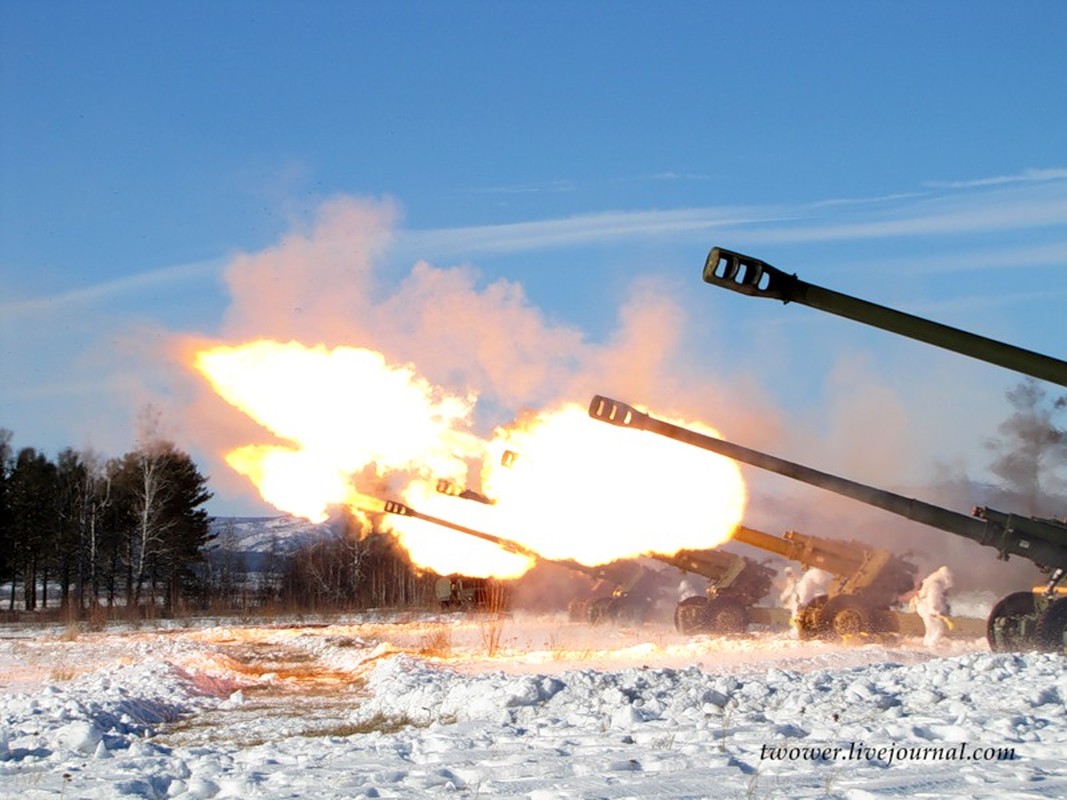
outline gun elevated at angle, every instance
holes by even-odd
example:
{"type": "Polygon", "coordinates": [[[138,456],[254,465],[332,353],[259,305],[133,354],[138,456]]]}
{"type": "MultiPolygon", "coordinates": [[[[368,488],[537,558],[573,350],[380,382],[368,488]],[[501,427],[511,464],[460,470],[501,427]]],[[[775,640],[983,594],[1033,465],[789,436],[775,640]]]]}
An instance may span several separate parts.
{"type": "Polygon", "coordinates": [[[712,248],[705,262],[703,276],[704,282],[750,296],[781,300],[785,304],[792,302],[844,317],[1067,387],[1067,362],[879,305],[809,283],[755,258],[723,248],[712,248]]]}
{"type": "MultiPolygon", "coordinates": [[[[672,554],[649,552],[644,556],[684,571],[700,575],[709,581],[709,592],[750,606],[766,594],[771,586],[773,571],[744,557],[713,549],[702,550],[684,549],[672,554]]],[[[588,601],[573,601],[570,608],[572,621],[584,620],[596,625],[608,621],[632,620],[645,614],[648,610],[642,607],[652,600],[632,591],[650,575],[646,568],[636,563],[590,567],[571,560],[538,559],[543,562],[555,564],[597,580],[599,589],[605,584],[612,586],[611,595],[588,601]]],[[[492,505],[494,501],[482,494],[459,486],[449,479],[438,479],[436,489],[439,493],[492,505]]],[[[508,449],[503,455],[502,464],[509,467],[522,456],[508,449]]],[[[497,538],[476,532],[483,538],[497,538]]],[[[747,624],[735,618],[734,622],[740,625],[747,624]]],[[[709,620],[701,619],[701,628],[709,620]]]]}
{"type": "Polygon", "coordinates": [[[1044,570],[1067,568],[1067,525],[1058,521],[1023,517],[983,507],[975,508],[970,516],[823,472],[661,420],[619,401],[596,395],[590,404],[589,413],[593,418],[616,426],[655,433],[732,459],[837,493],[908,519],[955,534],[996,549],[1002,558],[1016,555],[1029,559],[1044,570]]]}
{"type": "Polygon", "coordinates": [[[850,577],[859,574],[873,562],[878,562],[880,568],[891,555],[887,552],[879,551],[858,542],[824,538],[789,530],[780,537],[740,525],[733,533],[732,540],[774,553],[792,561],[796,561],[806,568],[818,568],[839,576],[850,577]]]}
{"type": "Polygon", "coordinates": [[[535,551],[512,540],[490,534],[441,518],[417,511],[412,507],[394,500],[385,500],[365,495],[357,495],[353,501],[353,505],[366,512],[391,514],[418,519],[489,542],[508,552],[536,560],[542,559],[535,551]]]}
{"type": "MultiPolygon", "coordinates": [[[[407,511],[393,511],[387,507],[386,511],[420,518],[496,544],[504,550],[529,557],[541,562],[555,564],[586,575],[597,580],[610,580],[610,575],[603,569],[587,566],[572,560],[550,559],[543,557],[535,551],[512,540],[479,531],[441,519],[418,513],[409,507],[394,501],[384,501],[389,505],[400,507],[407,511]]],[[[449,479],[437,479],[436,491],[441,494],[490,505],[495,505],[495,501],[476,491],[462,488],[449,479]]]]}
{"type": "MultiPolygon", "coordinates": [[[[797,562],[806,568],[818,568],[842,577],[854,576],[870,562],[873,549],[857,542],[829,539],[787,531],[781,537],[741,525],[735,528],[730,540],[780,556],[788,560],[797,562]]],[[[736,557],[718,550],[702,551],[683,550],[671,557],[657,557],[681,569],[710,577],[712,571],[703,565],[710,558],[730,559],[736,557]]]]}

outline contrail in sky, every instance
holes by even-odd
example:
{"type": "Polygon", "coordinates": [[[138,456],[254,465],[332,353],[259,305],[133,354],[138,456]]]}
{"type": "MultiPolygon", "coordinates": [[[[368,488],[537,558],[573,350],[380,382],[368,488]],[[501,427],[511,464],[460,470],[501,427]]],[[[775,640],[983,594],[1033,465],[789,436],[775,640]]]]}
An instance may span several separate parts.
{"type": "MultiPolygon", "coordinates": [[[[438,261],[486,253],[517,253],[654,239],[704,237],[713,232],[744,231],[747,240],[768,243],[874,240],[897,236],[945,236],[996,230],[1019,230],[1067,226],[1067,169],[1047,169],[939,186],[950,189],[981,187],[989,190],[981,193],[910,194],[871,198],[837,199],[790,206],[752,206],[689,208],[666,210],[606,211],[559,218],[482,226],[397,231],[392,249],[395,256],[438,261]]],[[[197,281],[220,275],[229,257],[154,269],[49,296],[27,298],[0,304],[0,317],[45,313],[170,284],[197,281]]],[[[911,262],[913,271],[976,269],[1012,264],[1053,264],[1065,261],[1067,239],[999,255],[983,253],[967,258],[938,256],[924,269],[911,262]]]]}

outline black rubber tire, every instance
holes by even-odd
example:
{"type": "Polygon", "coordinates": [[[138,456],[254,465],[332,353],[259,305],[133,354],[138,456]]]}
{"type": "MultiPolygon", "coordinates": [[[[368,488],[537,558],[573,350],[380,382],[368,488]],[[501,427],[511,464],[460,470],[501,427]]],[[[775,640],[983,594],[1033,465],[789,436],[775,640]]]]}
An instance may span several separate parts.
{"type": "Polygon", "coordinates": [[[871,608],[855,597],[840,595],[829,600],[820,611],[818,617],[818,628],[820,636],[831,639],[839,639],[848,636],[861,636],[876,633],[876,610],[871,608]]]}
{"type": "Polygon", "coordinates": [[[704,596],[693,596],[684,599],[677,606],[675,611],[674,620],[676,630],[684,635],[692,635],[707,632],[709,628],[708,608],[709,604],[708,598],[704,596]]]}
{"type": "Polygon", "coordinates": [[[1013,593],[999,600],[991,611],[987,621],[987,640],[992,652],[1008,652],[1034,650],[1037,644],[1035,640],[1024,636],[1021,631],[1022,625],[1021,617],[1032,617],[1036,612],[1034,593],[1027,591],[1013,593]]]}
{"type": "Polygon", "coordinates": [[[803,640],[813,639],[820,635],[819,622],[821,611],[828,601],[828,597],[820,594],[805,605],[798,609],[794,623],[799,638],[803,640]]]}
{"type": "Polygon", "coordinates": [[[747,611],[741,604],[733,600],[718,598],[710,600],[707,611],[708,623],[711,632],[725,634],[739,634],[747,631],[749,622],[747,611]]]}
{"type": "Polygon", "coordinates": [[[588,616],[588,620],[590,624],[595,626],[610,623],[614,621],[615,604],[615,598],[609,597],[596,599],[589,605],[588,616]]]}
{"type": "Polygon", "coordinates": [[[1037,647],[1050,652],[1067,653],[1067,645],[1065,645],[1064,635],[1067,630],[1067,596],[1051,602],[1045,609],[1038,618],[1036,631],[1037,647]]]}

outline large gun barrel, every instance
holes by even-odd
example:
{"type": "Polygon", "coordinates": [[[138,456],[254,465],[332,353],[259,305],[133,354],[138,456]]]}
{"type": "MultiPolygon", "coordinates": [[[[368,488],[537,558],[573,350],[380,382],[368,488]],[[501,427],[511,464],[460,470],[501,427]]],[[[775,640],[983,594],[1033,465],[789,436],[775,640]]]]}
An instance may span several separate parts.
{"type": "Polygon", "coordinates": [[[410,506],[396,500],[378,500],[376,497],[367,510],[412,517],[416,519],[456,531],[495,545],[501,549],[513,554],[549,564],[555,564],[598,580],[607,580],[611,577],[607,571],[599,567],[580,564],[576,561],[547,558],[519,542],[452,522],[448,519],[417,511],[410,506]]]}
{"type": "Polygon", "coordinates": [[[1067,525],[1056,521],[1021,517],[986,508],[978,508],[969,516],[914,499],[872,487],[748,448],[656,418],[622,402],[595,395],[588,410],[591,417],[617,426],[656,433],[706,450],[840,494],[914,521],[971,539],[979,544],[996,548],[1002,558],[1017,554],[1046,569],[1067,567],[1067,525]]]}
{"type": "Polygon", "coordinates": [[[728,582],[737,576],[746,566],[746,558],[730,553],[714,549],[699,550],[691,549],[682,549],[671,555],[661,554],[650,554],[651,558],[674,567],[685,572],[691,572],[714,582],[728,582]]]}
{"type": "Polygon", "coordinates": [[[863,565],[871,548],[852,542],[835,539],[825,539],[788,530],[780,537],[744,526],[738,526],[733,533],[732,540],[796,561],[807,567],[816,567],[841,576],[848,576],[858,571],[863,565]]]}
{"type": "Polygon", "coordinates": [[[796,545],[787,538],[777,536],[743,526],[738,526],[733,533],[732,540],[790,559],[795,560],[798,550],[796,545]]]}
{"type": "MultiPolygon", "coordinates": [[[[416,512],[408,506],[394,501],[386,501],[386,512],[397,513],[418,517],[493,543],[508,551],[527,556],[543,562],[556,564],[586,575],[597,580],[610,580],[610,575],[602,568],[587,566],[571,560],[546,559],[531,549],[527,548],[512,540],[475,530],[450,522],[416,512]]],[[[436,492],[443,494],[494,506],[496,501],[475,490],[460,488],[456,483],[448,479],[438,479],[436,483],[436,492]]]]}
{"type": "Polygon", "coordinates": [[[540,560],[540,556],[534,551],[512,540],[486,533],[434,516],[417,511],[409,506],[394,500],[383,500],[381,504],[381,512],[419,519],[428,522],[489,542],[508,552],[540,560]]]}
{"type": "Polygon", "coordinates": [[[722,248],[712,248],[706,260],[703,275],[705,282],[750,296],[777,299],[785,303],[793,302],[848,318],[1061,385],[1067,387],[1067,362],[879,305],[811,284],[755,258],[722,248]]]}

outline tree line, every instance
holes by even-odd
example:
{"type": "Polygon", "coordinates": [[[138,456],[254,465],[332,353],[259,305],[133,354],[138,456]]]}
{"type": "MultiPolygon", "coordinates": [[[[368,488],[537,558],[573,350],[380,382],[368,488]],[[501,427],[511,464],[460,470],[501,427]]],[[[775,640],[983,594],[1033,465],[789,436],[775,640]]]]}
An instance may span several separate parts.
{"type": "Polygon", "coordinates": [[[314,612],[426,606],[434,602],[434,582],[438,576],[415,568],[407,554],[392,535],[368,529],[347,511],[332,520],[327,531],[292,551],[277,542],[253,553],[241,551],[233,519],[219,520],[214,539],[199,570],[206,602],[215,610],[245,612],[314,612]]]}
{"type": "Polygon", "coordinates": [[[365,530],[350,516],[338,521],[336,535],[309,543],[294,552],[258,554],[258,564],[247,564],[249,555],[234,551],[225,520],[214,522],[203,506],[212,496],[207,480],[189,455],[164,438],[148,437],[120,458],[104,458],[93,452],[63,449],[54,459],[34,447],[12,448],[12,431],[0,429],[0,612],[62,610],[71,618],[88,618],[114,610],[139,616],[169,615],[201,610],[228,611],[276,610],[309,611],[423,605],[432,601],[434,577],[417,571],[391,535],[365,530]]]}
{"type": "MultiPolygon", "coordinates": [[[[426,605],[432,603],[434,574],[417,571],[392,536],[361,527],[351,518],[340,519],[336,537],[319,539],[294,552],[263,554],[263,563],[253,566],[227,544],[225,523],[214,527],[204,505],[213,495],[191,456],[158,434],[150,423],[135,448],[118,459],[66,448],[53,459],[31,446],[14,451],[11,430],[0,430],[0,611],[62,609],[81,619],[100,609],[120,608],[138,614],[169,614],[196,609],[314,611],[426,605]]],[[[1013,412],[984,444],[994,457],[989,469],[1021,504],[1017,512],[1057,517],[1064,515],[1067,431],[1056,423],[1067,408],[1067,394],[1050,397],[1042,386],[1027,378],[1006,393],[1013,412]]]]}
{"type": "Polygon", "coordinates": [[[165,439],[149,439],[120,458],[105,459],[94,453],[65,449],[53,459],[31,446],[13,451],[11,430],[0,429],[0,583],[8,587],[7,598],[0,598],[0,608],[33,610],[55,606],[80,614],[101,605],[110,607],[121,605],[129,609],[172,609],[194,588],[194,568],[210,538],[210,519],[203,506],[213,495],[190,456],[165,439]]]}

